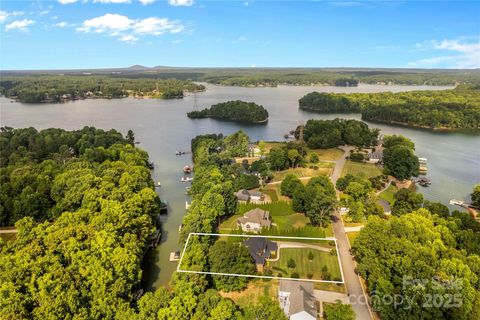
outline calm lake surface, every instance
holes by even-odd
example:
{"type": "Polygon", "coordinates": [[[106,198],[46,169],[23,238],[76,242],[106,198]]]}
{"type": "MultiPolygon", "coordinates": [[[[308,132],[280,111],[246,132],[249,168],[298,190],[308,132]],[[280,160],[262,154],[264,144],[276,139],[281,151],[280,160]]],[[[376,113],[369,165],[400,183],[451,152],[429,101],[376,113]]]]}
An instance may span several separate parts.
{"type": "MultiPolygon", "coordinates": [[[[135,99],[131,98],[110,100],[88,100],[71,102],[60,104],[33,104],[11,103],[9,99],[0,98],[0,126],[45,128],[57,127],[71,130],[89,126],[106,129],[114,128],[125,134],[129,128],[133,130],[140,147],[148,151],[150,158],[155,164],[153,179],[162,183],[162,187],[157,189],[161,198],[169,202],[169,214],[163,216],[162,240],[160,245],[148,255],[145,264],[145,285],[147,289],[154,289],[162,285],[167,285],[177,264],[168,261],[169,253],[180,249],[178,243],[178,228],[185,213],[185,201],[191,201],[185,193],[185,187],[189,184],[180,182],[183,166],[191,163],[190,155],[176,156],[175,150],[190,150],[190,141],[196,135],[208,133],[219,133],[230,134],[240,129],[244,130],[250,137],[252,141],[263,140],[283,140],[283,135],[309,119],[333,119],[337,117],[355,119],[360,119],[360,115],[331,114],[324,115],[298,110],[298,99],[305,94],[313,91],[336,92],[355,92],[406,91],[426,89],[446,89],[450,87],[389,86],[361,85],[355,88],[323,87],[300,87],[282,86],[275,88],[252,88],[226,87],[207,85],[207,91],[197,94],[198,108],[203,108],[215,103],[237,99],[255,102],[262,105],[268,110],[270,115],[268,124],[249,126],[207,119],[189,120],[185,114],[193,109],[193,95],[177,100],[135,99]]],[[[369,123],[370,126],[379,128],[383,134],[403,134],[415,142],[417,156],[428,158],[428,176],[432,181],[432,186],[418,189],[428,199],[448,204],[449,199],[455,198],[462,199],[471,192],[473,186],[480,181],[480,134],[464,132],[439,132],[369,123]]]]}

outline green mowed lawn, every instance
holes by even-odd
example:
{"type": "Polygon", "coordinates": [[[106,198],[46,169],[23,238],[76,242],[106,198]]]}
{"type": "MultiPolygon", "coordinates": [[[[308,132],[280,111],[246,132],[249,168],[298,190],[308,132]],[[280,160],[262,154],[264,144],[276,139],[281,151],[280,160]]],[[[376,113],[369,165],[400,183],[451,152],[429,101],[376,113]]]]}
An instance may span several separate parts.
{"type": "Polygon", "coordinates": [[[373,164],[367,163],[361,163],[349,161],[346,161],[342,172],[342,176],[349,174],[360,176],[364,178],[368,178],[377,176],[382,174],[382,172],[380,168],[373,164]]]}
{"type": "Polygon", "coordinates": [[[292,208],[291,203],[286,201],[279,201],[275,202],[261,204],[250,203],[246,204],[239,204],[237,211],[238,214],[242,215],[246,212],[256,208],[260,208],[264,210],[269,211],[272,217],[277,216],[284,216],[291,215],[295,213],[292,208]]]}
{"type": "Polygon", "coordinates": [[[386,190],[381,193],[380,192],[379,198],[385,200],[391,204],[389,205],[393,205],[394,201],[394,195],[397,191],[397,189],[395,186],[391,185],[386,189],[386,190]]]}
{"type": "Polygon", "coordinates": [[[273,202],[277,202],[279,200],[279,196],[277,192],[277,189],[263,189],[262,192],[270,197],[271,201],[273,202]]]}
{"type": "Polygon", "coordinates": [[[296,213],[289,215],[277,216],[273,216],[272,218],[272,222],[276,225],[278,229],[282,230],[290,228],[300,228],[306,226],[309,222],[309,218],[308,218],[304,215],[300,213],[296,213]]]}
{"type": "Polygon", "coordinates": [[[277,276],[279,273],[284,277],[291,277],[293,273],[298,273],[301,279],[306,279],[312,276],[312,279],[319,280],[332,280],[341,281],[341,274],[337,256],[330,253],[308,248],[284,248],[280,250],[280,257],[278,261],[269,261],[268,266],[273,270],[273,275],[277,276]],[[326,266],[331,278],[322,276],[322,269],[326,266]],[[293,259],[296,265],[295,268],[289,268],[287,264],[289,259],[293,259]],[[313,252],[313,260],[308,259],[309,252],[313,252]]]}
{"type": "Polygon", "coordinates": [[[353,246],[355,239],[359,236],[360,232],[350,232],[346,233],[349,240],[351,246],[353,246]]]}
{"type": "Polygon", "coordinates": [[[307,160],[309,160],[312,153],[317,153],[317,156],[318,154],[320,160],[329,161],[335,161],[339,159],[340,159],[344,152],[342,150],[335,148],[332,148],[328,149],[313,149],[309,150],[307,156],[307,160]]]}
{"type": "Polygon", "coordinates": [[[274,181],[281,181],[289,174],[293,174],[299,178],[308,177],[313,177],[321,175],[330,175],[333,170],[334,164],[326,162],[320,162],[314,165],[318,167],[317,169],[309,168],[302,168],[304,167],[285,169],[287,170],[273,172],[274,181]]]}

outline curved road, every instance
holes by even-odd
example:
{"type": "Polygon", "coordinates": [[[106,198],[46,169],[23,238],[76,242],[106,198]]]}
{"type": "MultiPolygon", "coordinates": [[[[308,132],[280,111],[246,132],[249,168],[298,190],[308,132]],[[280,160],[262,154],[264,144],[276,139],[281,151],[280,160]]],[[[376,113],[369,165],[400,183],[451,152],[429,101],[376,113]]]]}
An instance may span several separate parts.
{"type": "MultiPolygon", "coordinates": [[[[349,296],[349,300],[356,314],[356,320],[370,320],[372,317],[369,307],[365,302],[366,298],[360,279],[355,272],[356,264],[350,253],[350,244],[346,235],[343,223],[340,214],[335,210],[334,216],[333,229],[335,237],[337,240],[338,252],[342,266],[344,276],[344,280],[349,296]]],[[[341,149],[345,151],[343,156],[335,162],[335,168],[330,178],[334,186],[340,176],[348,155],[353,148],[348,146],[341,149]]]]}

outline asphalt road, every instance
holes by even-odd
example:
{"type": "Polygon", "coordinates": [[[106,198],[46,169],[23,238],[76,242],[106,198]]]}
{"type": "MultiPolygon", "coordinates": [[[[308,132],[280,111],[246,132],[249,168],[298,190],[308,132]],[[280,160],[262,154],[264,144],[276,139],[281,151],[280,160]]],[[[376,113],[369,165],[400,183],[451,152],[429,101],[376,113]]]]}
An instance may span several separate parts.
{"type": "MultiPolygon", "coordinates": [[[[356,264],[350,253],[350,246],[340,214],[336,211],[333,218],[334,218],[333,227],[335,237],[337,240],[338,250],[343,270],[344,280],[347,290],[349,302],[355,311],[357,320],[370,320],[372,318],[362,286],[359,278],[355,271],[356,264]]],[[[346,157],[352,148],[350,147],[344,147],[343,149],[345,152],[343,156],[335,162],[335,167],[331,177],[332,182],[335,186],[337,180],[340,178],[343,167],[346,161],[346,157]]]]}

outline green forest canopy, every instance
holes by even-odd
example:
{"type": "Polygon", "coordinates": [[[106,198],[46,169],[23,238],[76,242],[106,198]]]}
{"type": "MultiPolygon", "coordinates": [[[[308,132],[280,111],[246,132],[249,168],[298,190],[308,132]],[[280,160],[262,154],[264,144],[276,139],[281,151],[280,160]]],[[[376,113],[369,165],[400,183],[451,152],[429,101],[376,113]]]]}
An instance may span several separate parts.
{"type": "Polygon", "coordinates": [[[404,124],[414,126],[437,128],[450,128],[454,129],[465,128],[480,128],[480,86],[459,86],[453,90],[431,91],[417,91],[393,93],[389,92],[375,93],[355,93],[351,94],[339,93],[325,93],[313,92],[306,95],[299,100],[299,108],[324,113],[362,113],[362,119],[366,120],[404,124]]]}
{"type": "Polygon", "coordinates": [[[16,221],[18,231],[17,240],[4,244],[0,242],[0,309],[5,318],[71,319],[75,316],[93,319],[107,318],[111,320],[118,311],[129,308],[135,288],[139,287],[142,273],[140,265],[148,239],[154,230],[153,218],[159,211],[159,199],[154,190],[148,167],[148,154],[132,146],[115,130],[105,131],[86,126],[83,130],[69,131],[58,129],[48,129],[39,132],[32,128],[24,129],[2,128],[1,135],[2,220],[8,224],[16,221]]]}
{"type": "Polygon", "coordinates": [[[239,100],[229,101],[212,105],[210,108],[207,108],[200,111],[194,111],[187,113],[189,118],[212,118],[224,120],[243,122],[254,123],[266,122],[268,119],[268,111],[262,106],[252,102],[246,102],[239,100]]]}
{"type": "MultiPolygon", "coordinates": [[[[320,148],[331,148],[343,145],[353,145],[359,147],[366,147],[375,145],[377,141],[379,130],[377,129],[369,129],[368,125],[361,121],[352,120],[337,119],[331,120],[308,120],[306,124],[303,128],[303,139],[311,149],[320,148]]],[[[295,132],[295,136],[298,140],[301,128],[299,125],[295,132]]]]}
{"type": "Polygon", "coordinates": [[[480,225],[466,213],[455,212],[445,217],[430,213],[426,208],[386,220],[374,216],[369,218],[368,222],[355,240],[353,248],[360,275],[366,279],[369,294],[371,295],[374,309],[378,311],[383,319],[477,319],[480,314],[480,225]],[[397,297],[397,304],[388,303],[389,299],[397,297]]]}

